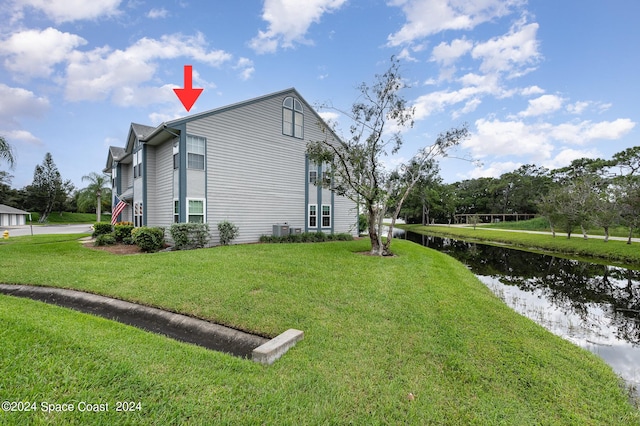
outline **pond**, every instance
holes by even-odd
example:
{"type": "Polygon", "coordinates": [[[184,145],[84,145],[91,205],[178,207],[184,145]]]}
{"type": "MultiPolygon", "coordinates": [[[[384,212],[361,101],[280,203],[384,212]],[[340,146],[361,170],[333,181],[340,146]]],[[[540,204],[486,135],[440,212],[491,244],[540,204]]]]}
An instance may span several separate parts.
{"type": "Polygon", "coordinates": [[[530,318],[554,333],[600,356],[640,395],[640,271],[614,266],[586,262],[502,247],[424,235],[409,232],[398,236],[446,253],[462,262],[487,286],[508,305],[521,314],[530,318]]]}

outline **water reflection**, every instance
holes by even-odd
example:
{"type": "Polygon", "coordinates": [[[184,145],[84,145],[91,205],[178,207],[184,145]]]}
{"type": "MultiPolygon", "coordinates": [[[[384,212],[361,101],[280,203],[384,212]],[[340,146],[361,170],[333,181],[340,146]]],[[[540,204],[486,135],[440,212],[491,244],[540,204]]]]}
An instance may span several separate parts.
{"type": "Polygon", "coordinates": [[[615,371],[636,388],[640,388],[640,271],[561,258],[506,248],[423,235],[409,232],[404,237],[410,240],[446,253],[466,264],[477,277],[516,311],[534,320],[551,331],[600,356],[612,366],[615,371]]]}

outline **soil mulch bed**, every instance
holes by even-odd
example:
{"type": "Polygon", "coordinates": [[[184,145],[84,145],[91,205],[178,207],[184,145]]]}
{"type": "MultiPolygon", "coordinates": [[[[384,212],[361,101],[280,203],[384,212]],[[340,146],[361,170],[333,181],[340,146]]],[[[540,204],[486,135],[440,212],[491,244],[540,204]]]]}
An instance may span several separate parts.
{"type": "Polygon", "coordinates": [[[95,250],[104,251],[114,254],[121,255],[139,254],[144,252],[137,245],[133,245],[119,244],[104,246],[94,246],[94,239],[90,237],[85,239],[81,239],[81,243],[87,248],[95,250]]]}

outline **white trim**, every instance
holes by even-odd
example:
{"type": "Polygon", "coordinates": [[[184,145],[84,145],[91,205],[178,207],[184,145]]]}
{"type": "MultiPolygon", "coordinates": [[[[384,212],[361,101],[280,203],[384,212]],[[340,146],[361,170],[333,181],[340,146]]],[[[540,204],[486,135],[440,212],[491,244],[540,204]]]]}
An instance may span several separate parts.
{"type": "MultiPolygon", "coordinates": [[[[186,201],[186,207],[187,213],[186,222],[189,223],[189,217],[191,216],[190,207],[190,201],[201,201],[202,203],[203,210],[202,214],[203,220],[202,224],[207,222],[206,213],[207,212],[206,207],[206,199],[204,198],[187,198],[186,201]]],[[[200,215],[199,213],[196,215],[200,215]]]]}
{"type": "Polygon", "coordinates": [[[329,204],[322,204],[320,214],[320,220],[321,228],[329,228],[331,227],[332,217],[331,205],[329,204]],[[329,215],[328,216],[329,220],[329,224],[328,225],[324,225],[324,221],[323,220],[325,216],[324,213],[324,208],[328,206],[329,211],[329,215]]]}
{"type": "Polygon", "coordinates": [[[318,227],[318,213],[317,204],[308,204],[307,210],[308,214],[308,228],[315,229],[319,228],[318,227]],[[312,219],[311,211],[311,207],[315,207],[315,215],[313,216],[316,220],[316,224],[315,225],[311,225],[311,217],[312,219]]]}

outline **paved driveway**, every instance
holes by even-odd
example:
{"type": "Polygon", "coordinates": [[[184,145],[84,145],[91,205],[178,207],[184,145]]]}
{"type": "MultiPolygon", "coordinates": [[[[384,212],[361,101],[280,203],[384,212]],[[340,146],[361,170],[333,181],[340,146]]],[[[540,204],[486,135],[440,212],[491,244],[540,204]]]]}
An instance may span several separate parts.
{"type": "Polygon", "coordinates": [[[92,233],[91,224],[83,224],[77,225],[34,225],[32,226],[28,225],[22,226],[0,227],[0,239],[5,230],[9,230],[9,237],[16,236],[47,234],[61,234],[92,233]]]}

